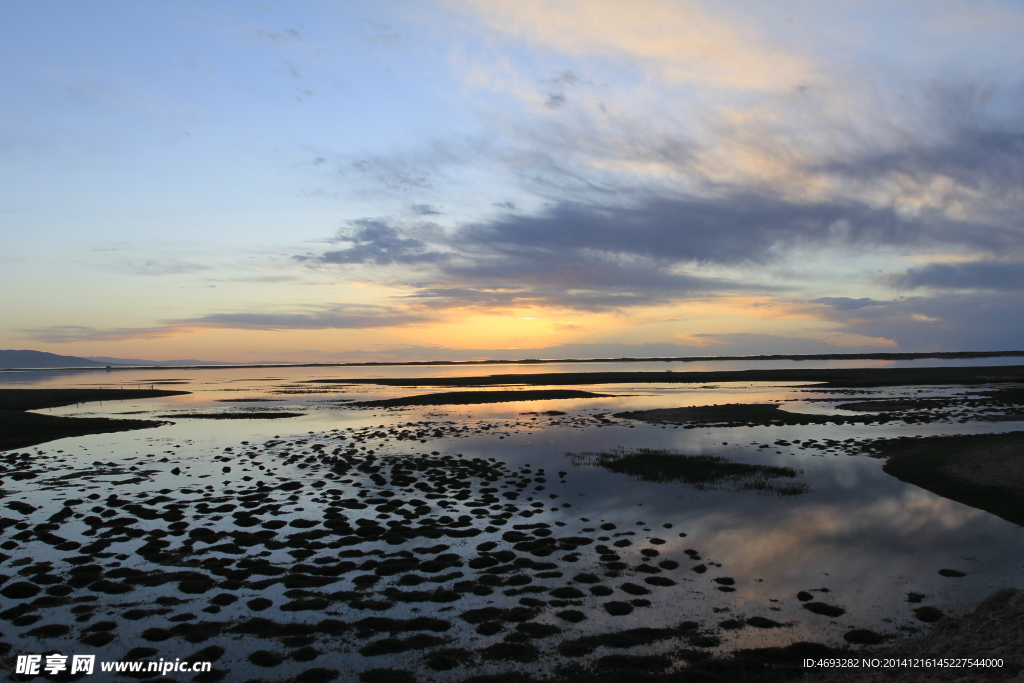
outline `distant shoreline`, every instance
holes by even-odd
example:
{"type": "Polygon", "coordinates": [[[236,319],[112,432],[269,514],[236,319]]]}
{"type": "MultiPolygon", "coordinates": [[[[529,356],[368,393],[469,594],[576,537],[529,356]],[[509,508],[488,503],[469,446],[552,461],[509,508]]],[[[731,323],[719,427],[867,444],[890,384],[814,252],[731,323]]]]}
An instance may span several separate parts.
{"type": "Polygon", "coordinates": [[[1024,382],[1024,365],[1000,365],[993,366],[912,367],[908,368],[800,368],[703,371],[614,371],[502,374],[479,376],[340,378],[306,380],[302,384],[317,385],[346,384],[373,384],[385,386],[421,387],[427,386],[446,387],[516,386],[521,385],[548,386],[649,383],[658,384],[703,384],[733,382],[799,382],[801,386],[813,386],[818,389],[920,385],[952,385],[1024,382]]]}
{"type": "Polygon", "coordinates": [[[139,369],[156,370],[251,368],[330,367],[447,366],[506,365],[533,365],[570,363],[688,362],[747,361],[775,361],[780,360],[803,361],[838,360],[877,360],[964,359],[1010,357],[1024,357],[1024,351],[997,351],[993,352],[935,352],[901,353],[807,354],[788,354],[737,356],[636,357],[605,358],[517,359],[497,359],[448,361],[444,360],[422,361],[377,361],[322,363],[277,363],[177,365],[121,365],[74,367],[1,368],[0,372],[69,371],[73,372],[92,371],[135,370],[139,369]]]}

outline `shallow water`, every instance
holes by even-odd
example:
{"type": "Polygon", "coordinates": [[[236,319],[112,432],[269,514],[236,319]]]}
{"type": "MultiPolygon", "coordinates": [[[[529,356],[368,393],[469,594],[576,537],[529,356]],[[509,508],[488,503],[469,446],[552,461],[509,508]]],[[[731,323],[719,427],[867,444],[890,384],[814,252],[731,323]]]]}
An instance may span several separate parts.
{"type": "MultiPolygon", "coordinates": [[[[578,624],[567,623],[543,608],[532,621],[562,628],[558,636],[533,639],[540,659],[513,665],[522,671],[547,671],[564,660],[556,643],[588,634],[693,621],[721,643],[702,645],[709,652],[810,640],[841,646],[843,633],[858,627],[895,635],[925,627],[905,599],[909,592],[926,594],[925,604],[950,612],[970,606],[999,586],[1022,585],[1023,529],[987,513],[945,499],[884,474],[880,460],[857,454],[852,441],[904,435],[960,434],[1020,430],[1019,422],[954,422],[682,428],[607,418],[618,411],[721,404],[779,402],[785,411],[852,415],[833,406],[860,398],[946,396],[965,392],[962,387],[872,389],[852,395],[819,393],[788,383],[733,383],[702,387],[651,384],[574,386],[610,397],[395,409],[350,408],[344,402],[432,393],[426,388],[301,384],[307,380],[338,377],[409,376],[666,369],[664,363],[423,368],[222,368],[2,374],[3,387],[160,387],[194,392],[183,396],[54,408],[50,414],[173,419],[174,423],[153,429],[64,439],[28,449],[47,471],[35,479],[4,482],[5,504],[21,500],[39,508],[27,515],[5,510],[4,515],[30,526],[43,523],[68,500],[99,495],[75,508],[86,515],[113,493],[123,500],[162,492],[181,503],[186,527],[233,531],[232,516],[196,512],[202,499],[233,500],[263,481],[269,487],[297,480],[303,488],[280,495],[273,519],[321,521],[329,504],[326,489],[351,498],[360,490],[393,490],[401,500],[424,495],[413,488],[377,481],[359,470],[335,477],[311,459],[314,444],[350,449],[354,461],[404,454],[430,463],[459,453],[458,461],[492,461],[505,472],[493,486],[509,491],[508,479],[545,479],[520,490],[515,516],[499,527],[455,499],[446,514],[472,516],[476,537],[357,545],[388,553],[441,543],[466,561],[478,555],[477,545],[492,540],[507,548],[503,535],[515,524],[547,524],[556,534],[591,538],[574,562],[562,551],[535,560],[557,564],[564,576],[530,579],[545,591],[517,595],[464,593],[456,602],[398,602],[380,612],[338,603],[319,611],[278,612],[289,599],[283,586],[228,588],[241,599],[205,617],[201,609],[220,589],[201,595],[180,594],[172,584],[115,595],[92,591],[100,606],[89,619],[75,622],[74,603],[39,608],[40,621],[4,629],[12,654],[52,649],[117,658],[135,646],[154,647],[162,658],[182,657],[213,643],[228,650],[218,667],[230,671],[229,680],[286,677],[313,665],[343,670],[342,680],[354,680],[362,670],[384,667],[424,670],[426,650],[365,657],[355,653],[369,638],[321,636],[317,647],[326,653],[307,665],[288,660],[272,669],[255,666],[246,659],[253,650],[288,650],[263,639],[222,633],[198,644],[179,639],[146,640],[146,629],[170,628],[169,617],[186,611],[227,624],[258,615],[287,623],[317,623],[326,614],[350,623],[369,616],[437,616],[452,622],[446,646],[480,651],[514,632],[514,624],[493,636],[480,636],[457,615],[484,606],[515,607],[523,596],[549,600],[547,590],[572,584],[574,574],[590,571],[615,590],[624,582],[642,584],[646,575],[627,568],[617,578],[604,575],[593,546],[630,540],[618,553],[631,569],[645,564],[639,549],[658,550],[648,566],[669,558],[681,566],[660,572],[675,585],[648,586],[651,605],[610,617],[602,602],[632,598],[587,596],[572,607],[589,617],[578,624]],[[753,491],[697,490],[679,483],[654,483],[580,464],[567,454],[618,448],[650,447],[797,468],[810,492],[794,496],[763,495],[753,491]],[[300,417],[272,420],[201,420],[174,415],[241,410],[302,412],[300,417]],[[75,640],[89,624],[104,620],[117,622],[118,641],[88,648],[75,640]],[[190,601],[163,613],[127,621],[124,612],[167,595],[190,601]],[[833,619],[803,610],[796,593],[818,589],[813,599],[846,609],[833,619]],[[784,624],[777,628],[721,629],[719,622],[760,616],[784,624]],[[38,638],[27,634],[46,623],[74,625],[68,635],[38,638]],[[245,603],[258,595],[274,600],[275,608],[256,614],[245,603]],[[423,440],[395,435],[424,421],[432,423],[423,440]],[[945,578],[937,573],[945,567],[964,571],[965,578],[945,578]],[[731,578],[733,591],[722,592],[715,578],[731,578]],[[240,398],[273,399],[269,402],[220,402],[240,398]]],[[[0,571],[19,581],[19,558],[53,562],[55,575],[68,572],[63,560],[75,554],[29,538],[6,550],[0,571]]],[[[133,552],[139,541],[124,539],[102,561],[147,569],[147,560],[133,552]]],[[[509,663],[478,660],[472,667],[428,674],[440,681],[508,669],[509,663]]],[[[226,558],[264,557],[283,566],[298,562],[283,549],[266,551],[258,546],[226,558]]],[[[56,533],[82,545],[96,540],[76,517],[56,533]]],[[[628,652],[669,653],[680,643],[668,640],[628,652]]],[[[748,366],[686,363],[683,370],[741,369],[748,366]]],[[[351,574],[311,594],[351,589],[351,574]]],[[[317,548],[303,563],[338,556],[338,548],[317,548]]],[[[350,520],[380,516],[368,509],[345,511],[350,520]]],[[[378,594],[401,578],[387,575],[370,591],[378,594]]],[[[449,583],[479,575],[464,565],[449,583]]],[[[168,527],[159,520],[140,522],[143,529],[168,527]]],[[[603,647],[583,662],[614,651],[603,647]]],[[[224,556],[204,549],[202,558],[224,556]]]]}

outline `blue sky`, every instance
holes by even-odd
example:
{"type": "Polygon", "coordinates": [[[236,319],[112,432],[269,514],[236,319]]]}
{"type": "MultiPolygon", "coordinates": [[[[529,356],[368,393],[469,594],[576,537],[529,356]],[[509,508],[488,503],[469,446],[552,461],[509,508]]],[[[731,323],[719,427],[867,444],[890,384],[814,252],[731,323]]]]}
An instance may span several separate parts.
{"type": "Polygon", "coordinates": [[[328,360],[1006,349],[1021,347],[1022,238],[1024,11],[1018,3],[974,2],[481,2],[5,3],[0,10],[0,234],[0,284],[9,295],[0,322],[0,345],[68,354],[160,358],[328,360]]]}

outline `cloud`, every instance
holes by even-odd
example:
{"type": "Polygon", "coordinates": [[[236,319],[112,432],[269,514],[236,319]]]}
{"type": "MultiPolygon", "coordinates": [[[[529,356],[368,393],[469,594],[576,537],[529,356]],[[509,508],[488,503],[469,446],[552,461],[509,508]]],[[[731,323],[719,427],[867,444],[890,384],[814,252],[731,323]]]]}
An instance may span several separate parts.
{"type": "Polygon", "coordinates": [[[810,303],[818,303],[826,305],[839,310],[856,310],[871,306],[881,306],[887,303],[868,298],[864,298],[854,299],[846,297],[821,297],[810,301],[810,303]]]}
{"type": "Polygon", "coordinates": [[[849,177],[862,179],[898,175],[923,182],[939,176],[955,181],[956,187],[1001,195],[1012,192],[1013,198],[1019,200],[1017,192],[1024,181],[1024,122],[1018,115],[1008,118],[998,112],[999,108],[1021,106],[1022,92],[1010,90],[995,92],[982,90],[978,85],[967,86],[935,85],[922,94],[933,109],[916,122],[922,129],[917,131],[899,130],[904,134],[899,144],[864,150],[851,159],[832,159],[821,165],[821,170],[849,177]],[[995,97],[999,105],[987,105],[995,97]]]}
{"type": "Polygon", "coordinates": [[[381,45],[389,48],[393,48],[398,46],[409,40],[409,36],[394,31],[389,33],[382,33],[364,38],[367,44],[372,46],[381,45]]]}
{"type": "Polygon", "coordinates": [[[549,84],[560,88],[571,87],[579,85],[594,85],[593,81],[580,75],[572,70],[568,69],[553,77],[545,79],[540,79],[540,83],[549,84]]]}
{"type": "Polygon", "coordinates": [[[727,291],[741,291],[757,288],[750,284],[677,272],[649,259],[629,258],[582,251],[536,249],[526,246],[511,248],[507,245],[491,253],[462,254],[462,258],[449,260],[441,265],[435,279],[464,285],[463,289],[424,289],[417,293],[447,307],[462,302],[477,305],[484,291],[489,305],[550,305],[584,311],[624,310],[633,307],[669,303],[699,295],[704,297],[727,291]]]}
{"type": "Polygon", "coordinates": [[[361,219],[349,222],[353,229],[341,233],[334,241],[352,243],[347,249],[327,251],[318,256],[297,255],[292,258],[304,262],[326,264],[359,264],[381,266],[396,264],[406,265],[439,261],[445,256],[438,252],[429,250],[427,243],[419,239],[403,237],[399,229],[383,220],[369,219],[361,219]]]}
{"type": "Polygon", "coordinates": [[[352,228],[336,239],[351,244],[347,248],[294,258],[312,264],[395,266],[421,265],[428,269],[411,274],[392,268],[393,282],[415,289],[414,297],[430,307],[549,305],[593,312],[660,304],[739,291],[776,291],[779,286],[770,284],[764,268],[786,261],[789,251],[796,249],[824,251],[857,247],[901,246],[920,242],[926,232],[934,239],[958,240],[963,233],[954,222],[939,216],[915,216],[851,201],[801,203],[749,192],[715,196],[645,196],[628,206],[562,201],[537,214],[507,213],[489,221],[466,224],[451,232],[420,232],[384,219],[363,219],[351,222],[352,228]]]}
{"type": "Polygon", "coordinates": [[[144,261],[129,263],[122,267],[133,274],[147,276],[160,276],[192,273],[209,270],[210,266],[194,263],[172,260],[159,261],[154,259],[149,259],[144,261]]]}
{"type": "MultiPolygon", "coordinates": [[[[802,292],[802,299],[836,311],[866,312],[885,309],[889,302],[863,297],[813,297],[825,263],[838,265],[829,289],[885,285],[901,288],[1020,290],[1024,284],[1024,266],[1008,259],[1024,252],[1024,226],[1019,188],[1024,182],[1024,122],[1012,114],[1017,95],[1004,92],[998,112],[988,111],[971,89],[933,89],[929,92],[944,105],[919,131],[909,126],[872,129],[871,111],[865,117],[868,134],[838,118],[803,119],[823,104],[815,93],[792,96],[801,114],[765,127],[762,119],[740,116],[713,130],[720,136],[696,145],[671,127],[645,126],[642,119],[624,118],[620,127],[601,127],[596,118],[553,124],[554,116],[518,130],[531,161],[522,165],[522,185],[543,191],[548,200],[541,209],[528,213],[512,202],[491,203],[505,212],[487,219],[448,225],[445,232],[426,233],[384,218],[353,221],[346,248],[298,257],[310,264],[371,265],[384,269],[391,285],[408,288],[408,298],[427,309],[550,306],[586,311],[618,311],[744,292],[802,292]],[[975,262],[931,265],[885,276],[868,275],[868,260],[876,256],[890,271],[903,260],[934,251],[952,252],[975,262]],[[708,175],[712,160],[727,169],[736,159],[749,161],[750,173],[708,175]],[[851,262],[858,257],[865,266],[858,274],[851,262]],[[668,169],[664,178],[654,178],[652,169],[668,169]],[[809,146],[801,136],[829,143],[809,146]],[[415,274],[402,268],[416,264],[415,274]]],[[[369,173],[409,167],[400,160],[376,161],[359,168],[369,173]]],[[[892,327],[909,339],[921,320],[892,327]]],[[[471,162],[471,146],[459,151],[471,162]]],[[[568,71],[561,80],[576,83],[568,71]]]]}
{"type": "Polygon", "coordinates": [[[565,289],[556,286],[503,288],[498,285],[475,287],[442,287],[419,289],[407,297],[419,305],[434,309],[472,308],[487,312],[510,308],[537,306],[552,306],[580,311],[596,312],[619,311],[631,308],[672,302],[675,298],[684,298],[702,290],[712,296],[716,287],[698,278],[681,278],[680,285],[674,294],[668,294],[662,289],[651,288],[641,289],[622,286],[599,289],[590,284],[585,288],[569,285],[565,289]]]}
{"type": "MultiPolygon", "coordinates": [[[[655,0],[640,13],[611,2],[564,2],[461,2],[507,40],[508,51],[467,76],[472,83],[517,100],[480,105],[490,139],[444,145],[435,141],[392,159],[373,158],[352,167],[394,190],[401,204],[424,216],[436,215],[418,207],[461,206],[447,192],[441,168],[498,170],[509,184],[499,197],[534,195],[518,204],[487,200],[499,215],[463,218],[455,211],[441,219],[445,229],[430,234],[388,218],[353,223],[346,244],[299,258],[312,266],[375,266],[372,277],[407,292],[391,300],[423,310],[471,309],[481,311],[531,306],[624,314],[641,307],[714,300],[736,292],[766,292],[843,333],[898,340],[902,348],[941,343],[936,330],[973,348],[987,343],[964,306],[1010,309],[1007,300],[940,297],[888,301],[884,288],[1010,292],[1024,290],[1024,208],[1020,187],[1024,186],[1024,88],[914,82],[916,66],[869,82],[843,65],[811,60],[735,19],[726,22],[713,6],[655,0]],[[937,252],[956,262],[906,268],[937,252]],[[521,59],[524,47],[545,47],[544,59],[521,59]]],[[[995,322],[1006,340],[1014,329],[1010,321],[995,322]]]]}
{"type": "MultiPolygon", "coordinates": [[[[781,248],[801,246],[844,247],[855,245],[899,245],[917,242],[925,229],[925,218],[902,215],[889,208],[877,208],[861,202],[847,200],[801,203],[743,191],[715,197],[681,196],[650,196],[627,206],[564,201],[538,215],[510,215],[460,231],[458,241],[506,256],[527,250],[535,253],[588,250],[613,254],[642,256],[657,260],[729,264],[778,260],[781,248]]],[[[927,216],[929,231],[945,231],[951,241],[959,239],[952,222],[937,216],[927,216]]]]}
{"type": "Polygon", "coordinates": [[[144,328],[122,328],[102,329],[86,326],[64,325],[43,328],[27,329],[18,330],[25,336],[36,341],[48,343],[66,343],[84,341],[103,341],[146,340],[159,339],[177,336],[182,331],[174,326],[160,326],[144,328]]]}
{"type": "Polygon", "coordinates": [[[354,221],[334,241],[348,243],[348,248],[293,257],[310,265],[368,265],[386,268],[394,284],[413,290],[407,299],[433,309],[468,307],[475,308],[546,305],[590,311],[618,310],[725,292],[774,289],[701,273],[693,263],[701,256],[698,243],[703,224],[693,227],[692,238],[680,232],[676,210],[653,211],[562,205],[540,216],[507,215],[492,222],[469,224],[448,234],[423,225],[406,226],[379,218],[354,221]],[[421,266],[415,272],[407,269],[412,265],[421,266]]]}
{"type": "MultiPolygon", "coordinates": [[[[972,88],[930,87],[925,91],[938,112],[913,111],[899,124],[882,122],[870,107],[855,125],[835,111],[843,101],[815,91],[793,95],[775,112],[739,110],[700,144],[687,140],[678,127],[653,125],[634,117],[619,117],[603,127],[597,116],[556,124],[551,116],[517,129],[530,160],[518,166],[523,186],[537,189],[548,202],[531,213],[510,202],[491,204],[506,212],[483,220],[448,225],[445,234],[423,235],[391,221],[375,219],[389,228],[379,234],[356,235],[347,249],[302,258],[324,264],[420,265],[414,276],[393,267],[391,284],[410,288],[411,296],[427,307],[550,305],[589,311],[625,310],[743,291],[801,291],[799,299],[850,312],[881,308],[887,303],[864,297],[813,297],[827,263],[838,266],[828,289],[886,285],[901,288],[1018,290],[1024,288],[1024,266],[1006,259],[1024,254],[1024,226],[1020,188],[1024,183],[1024,119],[1013,113],[1022,93],[1006,91],[986,99],[972,88]],[[972,263],[935,264],[879,278],[869,260],[876,257],[889,271],[924,252],[952,252],[972,263]],[[715,174],[739,160],[750,172],[715,174]],[[927,125],[913,127],[914,117],[925,117],[927,125]]],[[[575,85],[578,76],[568,71],[555,78],[575,85]]],[[[509,154],[510,163],[527,158],[509,154]]]]}
{"type": "Polygon", "coordinates": [[[282,31],[265,31],[261,29],[254,29],[254,33],[273,42],[303,42],[303,34],[298,28],[289,28],[282,31]]]}
{"type": "Polygon", "coordinates": [[[184,320],[173,321],[170,325],[183,327],[217,329],[275,330],[292,329],[317,330],[330,329],[365,329],[395,327],[423,323],[431,320],[428,316],[375,306],[337,305],[301,312],[260,313],[252,312],[211,314],[184,320]]]}
{"type": "Polygon", "coordinates": [[[437,206],[429,204],[413,204],[410,208],[416,215],[429,216],[442,215],[443,212],[437,206]]]}
{"type": "Polygon", "coordinates": [[[561,93],[554,93],[549,96],[545,102],[545,105],[550,109],[558,109],[562,107],[567,103],[567,99],[565,95],[561,93]]]}
{"type": "Polygon", "coordinates": [[[902,273],[891,274],[882,280],[894,288],[907,289],[925,288],[950,290],[959,289],[977,289],[999,291],[1024,291],[1024,263],[1003,261],[976,261],[956,263],[932,263],[920,268],[909,269],[902,273]]]}
{"type": "Polygon", "coordinates": [[[430,314],[382,306],[341,304],[324,306],[306,306],[297,311],[215,313],[192,318],[166,321],[151,327],[102,329],[88,326],[65,325],[19,330],[28,338],[45,343],[65,343],[85,341],[113,341],[162,339],[209,329],[258,330],[316,330],[339,329],[372,329],[411,326],[430,322],[434,320],[430,314]]]}
{"type": "Polygon", "coordinates": [[[981,294],[942,294],[934,296],[899,299],[853,310],[827,308],[823,318],[835,324],[844,332],[866,336],[893,340],[901,349],[920,351],[993,351],[1022,349],[1024,336],[1024,302],[1017,293],[1000,292],[981,294]]]}
{"type": "Polygon", "coordinates": [[[494,31],[563,55],[584,58],[617,57],[639,63],[645,68],[672,82],[758,90],[790,87],[811,77],[814,71],[811,60],[781,44],[775,44],[754,29],[715,15],[697,2],[670,2],[666,0],[651,0],[638,7],[613,0],[568,0],[554,4],[540,0],[467,0],[458,4],[478,16],[494,31]]]}
{"type": "Polygon", "coordinates": [[[360,173],[369,175],[389,191],[406,193],[412,190],[424,191],[432,189],[432,185],[429,175],[420,168],[411,166],[406,160],[396,159],[372,158],[374,159],[357,159],[350,162],[351,168],[360,173]]]}

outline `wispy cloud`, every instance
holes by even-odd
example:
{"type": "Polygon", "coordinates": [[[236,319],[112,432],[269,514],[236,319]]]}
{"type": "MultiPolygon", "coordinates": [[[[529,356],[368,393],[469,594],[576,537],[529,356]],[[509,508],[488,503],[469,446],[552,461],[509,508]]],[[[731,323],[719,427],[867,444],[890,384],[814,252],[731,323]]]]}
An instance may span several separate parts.
{"type": "Polygon", "coordinates": [[[153,259],[149,259],[142,261],[132,262],[118,268],[137,275],[150,276],[162,276],[195,273],[211,269],[208,265],[171,259],[160,261],[153,259]]]}
{"type": "Polygon", "coordinates": [[[304,41],[304,36],[302,31],[298,28],[289,28],[278,31],[266,31],[258,28],[253,30],[255,34],[274,42],[296,42],[300,43],[304,41]]]}
{"type": "Polygon", "coordinates": [[[883,306],[889,302],[878,301],[868,298],[862,298],[856,299],[845,297],[820,297],[809,302],[827,305],[837,310],[847,311],[860,309],[872,306],[883,306]]]}
{"type": "Polygon", "coordinates": [[[423,315],[374,306],[338,305],[297,312],[263,313],[251,312],[211,314],[190,319],[175,321],[170,325],[186,327],[220,329],[275,330],[300,329],[318,330],[327,329],[362,329],[396,327],[427,322],[431,318],[423,315]]]}
{"type": "Polygon", "coordinates": [[[64,343],[88,341],[113,341],[161,339],[204,330],[220,329],[225,330],[339,330],[388,328],[424,324],[434,320],[429,314],[381,306],[343,304],[330,306],[306,306],[292,311],[214,313],[187,319],[170,320],[154,326],[139,328],[111,328],[105,329],[86,326],[65,325],[19,330],[28,339],[49,343],[64,343]]]}
{"type": "Polygon", "coordinates": [[[1019,291],[1024,290],[1024,262],[992,261],[977,261],[954,263],[932,263],[920,268],[909,269],[902,273],[892,274],[883,278],[883,282],[899,289],[929,288],[943,290],[968,290],[1019,291]]]}
{"type": "Polygon", "coordinates": [[[581,57],[620,56],[637,60],[644,67],[671,81],[757,90],[795,85],[815,73],[813,64],[807,57],[749,26],[712,14],[703,3],[654,0],[644,3],[642,9],[621,2],[593,0],[571,0],[554,4],[536,0],[472,0],[457,4],[478,17],[493,30],[556,53],[581,57]]]}
{"type": "Polygon", "coordinates": [[[153,340],[177,336],[181,331],[179,327],[166,325],[141,328],[118,328],[102,329],[86,326],[60,325],[41,328],[18,330],[22,335],[35,341],[58,344],[85,341],[114,341],[137,340],[153,340]]]}
{"type": "Polygon", "coordinates": [[[393,264],[405,265],[436,262],[444,258],[444,254],[437,251],[431,251],[429,245],[421,239],[405,237],[401,231],[386,220],[370,219],[361,219],[350,222],[351,229],[340,232],[332,241],[351,244],[347,249],[331,250],[315,256],[297,255],[292,258],[304,262],[324,264],[360,264],[380,266],[387,266],[393,264]]]}
{"type": "Polygon", "coordinates": [[[1024,304],[1017,293],[990,293],[986,294],[943,294],[927,297],[903,298],[854,309],[824,307],[821,312],[822,318],[838,325],[838,329],[848,333],[893,340],[901,349],[925,350],[1021,350],[1024,337],[1024,304]]]}

